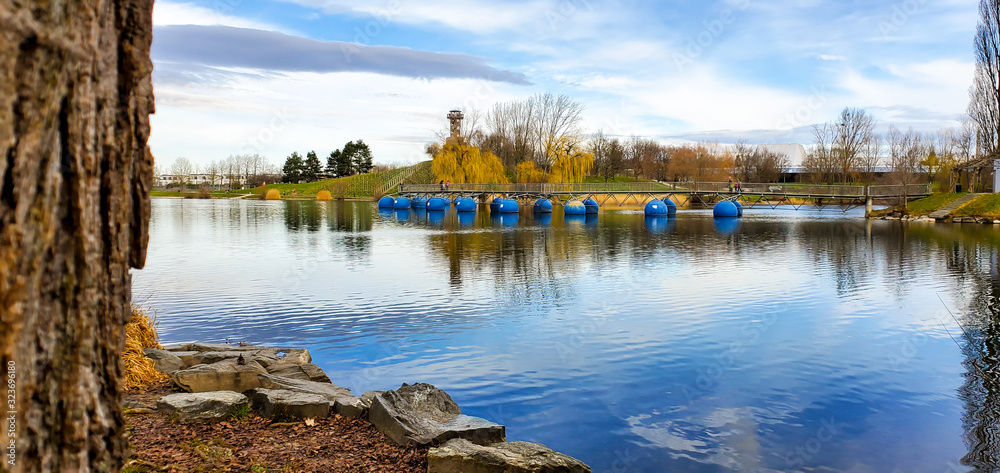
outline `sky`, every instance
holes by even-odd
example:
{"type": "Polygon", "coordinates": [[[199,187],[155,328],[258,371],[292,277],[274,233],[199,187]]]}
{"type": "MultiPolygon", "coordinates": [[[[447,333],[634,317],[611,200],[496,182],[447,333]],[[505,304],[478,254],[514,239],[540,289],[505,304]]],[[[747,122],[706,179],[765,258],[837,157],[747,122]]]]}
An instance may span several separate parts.
{"type": "Polygon", "coordinates": [[[974,69],[973,37],[978,17],[974,0],[683,0],[668,1],[518,0],[197,0],[188,2],[159,0],[154,5],[153,78],[156,107],[149,144],[159,166],[184,156],[198,166],[236,154],[259,153],[278,165],[292,152],[316,151],[322,158],[352,140],[362,139],[370,145],[377,163],[412,163],[427,159],[422,150],[446,129],[449,109],[488,110],[494,103],[525,99],[537,93],[565,94],[585,106],[584,129],[619,136],[641,135],[668,144],[694,141],[811,144],[811,124],[833,121],[843,107],[862,107],[878,119],[882,131],[892,124],[927,132],[958,125],[965,110],[974,69]]]}

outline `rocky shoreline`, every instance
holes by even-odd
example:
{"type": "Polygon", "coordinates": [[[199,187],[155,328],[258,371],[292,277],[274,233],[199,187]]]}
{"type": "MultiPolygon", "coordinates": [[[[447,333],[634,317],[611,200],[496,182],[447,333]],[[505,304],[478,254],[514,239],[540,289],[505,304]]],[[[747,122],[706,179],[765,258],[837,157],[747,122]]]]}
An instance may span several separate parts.
{"type": "Polygon", "coordinates": [[[159,412],[176,421],[219,423],[252,412],[273,423],[321,419],[337,416],[369,423],[379,432],[399,446],[427,447],[427,472],[432,473],[482,472],[539,473],[551,472],[572,473],[592,471],[586,464],[539,444],[525,442],[507,441],[505,427],[485,419],[464,415],[459,407],[447,393],[429,384],[403,384],[396,390],[366,392],[359,396],[334,384],[322,369],[315,365],[307,349],[202,343],[187,343],[145,350],[145,355],[154,362],[156,369],[169,376],[173,385],[184,391],[159,397],[154,405],[126,401],[125,408],[132,412],[159,412]]]}
{"type": "Polygon", "coordinates": [[[896,216],[889,215],[885,216],[875,217],[871,220],[886,220],[905,221],[931,223],[953,223],[987,225],[1000,225],[1000,220],[983,217],[950,217],[946,219],[935,219],[928,216],[896,216]]]}

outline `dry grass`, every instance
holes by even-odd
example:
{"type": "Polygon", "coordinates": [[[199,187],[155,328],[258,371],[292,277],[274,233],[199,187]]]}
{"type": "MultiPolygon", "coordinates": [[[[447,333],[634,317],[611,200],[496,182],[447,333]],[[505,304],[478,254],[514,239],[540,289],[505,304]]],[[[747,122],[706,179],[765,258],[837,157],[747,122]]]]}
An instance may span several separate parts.
{"type": "Polygon", "coordinates": [[[146,310],[133,307],[132,320],[126,326],[126,336],[123,354],[125,390],[129,390],[146,387],[156,382],[166,379],[168,377],[156,369],[153,361],[145,356],[144,349],[149,348],[162,348],[158,340],[155,317],[151,317],[146,310]]]}
{"type": "Polygon", "coordinates": [[[317,193],[316,198],[317,201],[330,201],[332,200],[332,196],[329,190],[322,190],[317,193]]]}
{"type": "Polygon", "coordinates": [[[277,189],[269,189],[266,194],[264,200],[280,200],[281,198],[281,192],[277,189]]]}

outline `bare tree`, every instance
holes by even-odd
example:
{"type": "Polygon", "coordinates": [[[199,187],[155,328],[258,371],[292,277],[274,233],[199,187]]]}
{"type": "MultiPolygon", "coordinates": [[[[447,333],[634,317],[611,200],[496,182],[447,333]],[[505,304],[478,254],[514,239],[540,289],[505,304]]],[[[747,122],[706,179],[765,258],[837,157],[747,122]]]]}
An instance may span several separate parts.
{"type": "Polygon", "coordinates": [[[180,187],[179,191],[183,193],[191,182],[191,175],[194,171],[194,168],[192,164],[187,158],[180,157],[175,160],[171,166],[171,172],[175,177],[180,187]]]}
{"type": "Polygon", "coordinates": [[[876,174],[882,162],[882,158],[883,138],[881,134],[873,133],[871,137],[860,151],[860,156],[858,162],[858,168],[862,177],[862,182],[866,185],[870,185],[874,183],[876,174]]]}
{"type": "Polygon", "coordinates": [[[218,164],[216,160],[212,160],[207,166],[205,170],[208,176],[210,184],[213,188],[217,188],[220,173],[218,164]]]}
{"type": "Polygon", "coordinates": [[[820,125],[813,125],[813,133],[815,140],[815,147],[813,151],[807,155],[803,161],[803,166],[806,172],[812,176],[813,181],[819,183],[833,181],[837,168],[834,153],[835,153],[834,144],[837,134],[834,126],[829,123],[825,123],[820,125]]]}
{"type": "Polygon", "coordinates": [[[1000,145],[1000,0],[981,0],[979,6],[980,19],[975,36],[976,67],[973,85],[970,90],[970,102],[968,108],[968,115],[974,123],[978,144],[983,155],[991,156],[996,154],[1000,145]]]}
{"type": "Polygon", "coordinates": [[[859,163],[868,144],[873,138],[876,122],[874,118],[863,109],[855,108],[844,108],[836,123],[836,151],[833,155],[838,168],[840,182],[851,182],[853,172],[859,168],[859,163]]]}
{"type": "Polygon", "coordinates": [[[891,184],[899,187],[900,205],[905,210],[908,198],[908,186],[917,182],[920,170],[920,161],[927,153],[923,146],[921,134],[910,128],[905,134],[896,127],[891,125],[886,139],[889,150],[889,155],[891,171],[888,177],[891,184]]]}
{"type": "Polygon", "coordinates": [[[11,420],[4,430],[16,452],[2,462],[4,472],[68,472],[119,471],[126,455],[125,421],[122,409],[122,355],[126,323],[130,320],[131,268],[142,268],[146,258],[153,160],[147,145],[153,102],[151,76],[152,2],[139,0],[0,1],[0,163],[0,301],[0,363],[16,381],[16,395],[4,396],[11,420]]]}
{"type": "Polygon", "coordinates": [[[505,166],[509,168],[527,160],[534,160],[541,168],[548,169],[553,165],[549,160],[552,154],[550,149],[554,142],[577,144],[581,138],[581,127],[583,106],[564,95],[540,94],[526,100],[495,104],[485,118],[486,130],[483,134],[482,141],[478,146],[491,151],[499,157],[505,166]]]}
{"type": "Polygon", "coordinates": [[[599,131],[591,138],[589,151],[594,155],[594,167],[597,174],[605,178],[605,183],[616,177],[622,170],[624,166],[624,157],[625,151],[623,146],[620,141],[616,138],[609,139],[602,131],[599,131]]]}

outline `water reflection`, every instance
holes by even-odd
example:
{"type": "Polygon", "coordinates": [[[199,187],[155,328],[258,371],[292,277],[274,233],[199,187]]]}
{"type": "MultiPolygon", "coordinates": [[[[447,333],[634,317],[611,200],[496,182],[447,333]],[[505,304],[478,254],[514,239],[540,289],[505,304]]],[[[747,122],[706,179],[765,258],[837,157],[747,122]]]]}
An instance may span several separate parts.
{"type": "Polygon", "coordinates": [[[646,216],[644,219],[647,230],[651,232],[660,234],[669,233],[673,228],[675,221],[668,217],[664,216],[660,217],[652,216],[646,216]]]}
{"type": "Polygon", "coordinates": [[[164,341],[235,339],[308,346],[320,367],[357,391],[391,388],[402,382],[427,381],[445,387],[467,412],[506,423],[512,438],[541,442],[589,462],[596,471],[622,471],[624,454],[631,472],[842,471],[930,472],[951,471],[995,472],[999,460],[1000,373],[1000,232],[990,227],[911,225],[811,213],[750,212],[733,227],[704,212],[683,212],[675,219],[646,218],[640,213],[603,212],[598,218],[511,214],[512,222],[483,213],[378,212],[367,203],[180,201],[155,201],[148,269],[135,273],[136,292],[160,310],[164,341]],[[947,314],[941,300],[955,312],[965,331],[947,314]]]}
{"type": "Polygon", "coordinates": [[[740,219],[732,217],[723,217],[719,218],[714,218],[714,222],[717,230],[720,234],[727,235],[731,235],[736,233],[739,231],[740,223],[740,219]]]}

